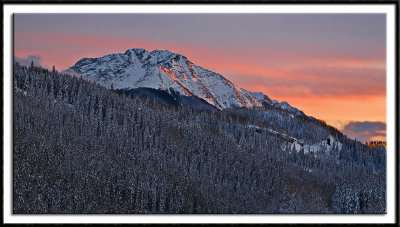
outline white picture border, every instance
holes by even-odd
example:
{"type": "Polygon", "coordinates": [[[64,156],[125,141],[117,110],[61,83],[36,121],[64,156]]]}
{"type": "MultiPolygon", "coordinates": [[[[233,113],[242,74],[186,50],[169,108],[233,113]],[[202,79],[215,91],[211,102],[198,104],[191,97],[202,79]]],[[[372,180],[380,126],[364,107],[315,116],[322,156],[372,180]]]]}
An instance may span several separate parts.
{"type": "Polygon", "coordinates": [[[395,87],[395,4],[362,4],[346,4],[342,5],[338,4],[301,5],[297,4],[289,5],[273,5],[267,4],[247,5],[213,5],[134,5],[130,4],[107,5],[81,4],[77,5],[67,4],[39,4],[35,5],[21,4],[4,4],[4,54],[4,95],[4,119],[4,151],[3,155],[4,175],[4,188],[3,201],[4,223],[395,223],[395,202],[397,198],[395,192],[395,87]],[[387,65],[387,168],[387,214],[383,215],[326,215],[322,214],[316,215],[230,215],[12,215],[12,208],[12,76],[13,42],[12,17],[13,13],[385,13],[387,21],[386,25],[387,65]]]}

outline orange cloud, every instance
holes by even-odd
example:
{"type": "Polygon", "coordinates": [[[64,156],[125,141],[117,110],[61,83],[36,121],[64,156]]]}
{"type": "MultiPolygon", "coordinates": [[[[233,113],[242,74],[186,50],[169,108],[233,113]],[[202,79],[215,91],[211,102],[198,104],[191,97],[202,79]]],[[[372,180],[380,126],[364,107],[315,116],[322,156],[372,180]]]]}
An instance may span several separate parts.
{"type": "Polygon", "coordinates": [[[107,54],[125,51],[130,48],[165,49],[184,55],[197,65],[219,73],[241,87],[249,90],[262,92],[279,101],[285,101],[302,110],[307,114],[325,120],[330,124],[340,126],[349,121],[379,121],[386,122],[386,107],[385,84],[382,80],[385,76],[386,60],[368,56],[342,56],[331,54],[320,56],[316,54],[288,53],[249,46],[252,54],[246,53],[244,48],[233,48],[220,51],[200,46],[185,45],[167,42],[158,42],[154,40],[144,40],[128,37],[113,37],[76,34],[30,33],[15,33],[14,41],[15,55],[22,58],[32,55],[39,55],[44,65],[50,68],[54,64],[58,70],[64,70],[71,66],[84,57],[100,57],[107,54]]]}
{"type": "Polygon", "coordinates": [[[364,121],[375,121],[386,122],[386,96],[350,96],[326,97],[309,97],[305,99],[301,97],[290,96],[288,97],[278,97],[278,99],[285,100],[292,104],[293,106],[301,108],[305,113],[324,120],[329,124],[336,125],[348,121],[360,121],[361,119],[364,121]]]}
{"type": "Polygon", "coordinates": [[[196,47],[188,45],[178,45],[166,42],[160,42],[149,40],[142,40],[135,38],[123,36],[98,36],[83,34],[57,34],[46,32],[37,33],[27,32],[14,33],[15,47],[15,52],[19,54],[24,51],[21,47],[27,48],[22,44],[34,42],[41,50],[53,51],[60,50],[64,53],[84,53],[86,57],[99,57],[105,54],[119,52],[123,52],[130,48],[161,49],[166,49],[180,53],[188,57],[197,64],[206,68],[222,73],[224,72],[229,73],[243,73],[264,76],[266,75],[291,79],[299,76],[306,78],[315,79],[318,77],[299,73],[290,73],[288,72],[305,66],[355,68],[372,67],[385,68],[385,62],[379,59],[360,57],[337,56],[333,55],[321,56],[309,54],[293,53],[287,53],[276,50],[271,50],[260,48],[253,50],[250,55],[241,52],[241,48],[233,48],[229,50],[219,51],[205,47],[196,47]]]}

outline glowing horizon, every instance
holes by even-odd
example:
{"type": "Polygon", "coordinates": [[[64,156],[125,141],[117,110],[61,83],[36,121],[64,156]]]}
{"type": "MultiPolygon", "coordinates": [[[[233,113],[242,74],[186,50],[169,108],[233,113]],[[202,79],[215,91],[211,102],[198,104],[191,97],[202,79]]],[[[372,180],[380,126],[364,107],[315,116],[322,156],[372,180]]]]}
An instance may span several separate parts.
{"type": "MultiPolygon", "coordinates": [[[[94,15],[42,14],[15,14],[14,19],[14,55],[19,58],[26,58],[30,56],[40,56],[41,64],[49,68],[54,65],[59,71],[65,70],[84,57],[99,57],[113,53],[122,53],[131,48],[143,48],[151,51],[155,49],[164,49],[187,56],[194,64],[220,74],[244,89],[261,92],[278,101],[286,101],[293,106],[346,132],[351,137],[362,136],[345,127],[356,122],[365,122],[386,123],[386,19],[384,14],[334,14],[330,15],[312,14],[227,15],[153,14],[106,15],[98,14],[94,15]]],[[[360,137],[366,139],[383,139],[382,132],[360,137]]]]}

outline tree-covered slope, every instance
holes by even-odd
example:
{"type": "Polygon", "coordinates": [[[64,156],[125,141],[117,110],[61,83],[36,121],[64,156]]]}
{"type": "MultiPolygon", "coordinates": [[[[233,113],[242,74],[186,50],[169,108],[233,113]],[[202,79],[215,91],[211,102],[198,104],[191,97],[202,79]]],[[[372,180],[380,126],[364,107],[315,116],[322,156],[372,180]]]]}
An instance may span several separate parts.
{"type": "Polygon", "coordinates": [[[305,143],[311,143],[337,131],[317,121],[306,120],[276,111],[246,110],[200,111],[187,107],[166,105],[139,98],[132,98],[79,78],[35,67],[27,68],[14,64],[13,120],[13,211],[18,214],[25,213],[39,214],[44,213],[130,213],[361,213],[385,213],[386,200],[385,187],[385,151],[371,149],[342,135],[337,135],[337,139],[343,146],[341,150],[333,149],[328,153],[318,154],[290,149],[284,134],[303,139],[305,143]],[[268,130],[280,132],[275,134],[268,130]]]}

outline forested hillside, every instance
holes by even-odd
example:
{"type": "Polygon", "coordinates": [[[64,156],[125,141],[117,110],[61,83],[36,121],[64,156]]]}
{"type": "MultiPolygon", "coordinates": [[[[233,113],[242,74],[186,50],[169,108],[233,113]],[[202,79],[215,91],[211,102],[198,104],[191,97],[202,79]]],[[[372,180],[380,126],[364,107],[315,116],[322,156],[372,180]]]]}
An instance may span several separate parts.
{"type": "Polygon", "coordinates": [[[68,214],[143,213],[198,213],[203,214],[214,213],[382,213],[386,213],[386,151],[382,148],[372,149],[356,141],[349,139],[338,131],[320,121],[293,115],[280,110],[269,109],[229,109],[221,111],[197,110],[189,107],[168,105],[115,92],[83,79],[33,66],[27,68],[14,63],[13,124],[13,212],[19,214],[64,213],[68,214]],[[305,144],[313,144],[332,136],[343,145],[340,150],[337,145],[328,152],[297,151],[289,146],[290,141],[282,135],[298,138],[305,144]]]}

